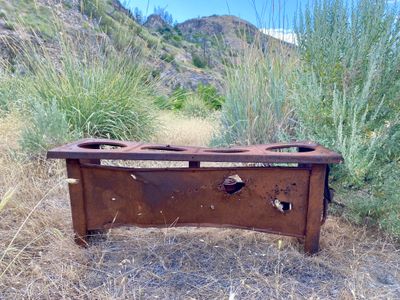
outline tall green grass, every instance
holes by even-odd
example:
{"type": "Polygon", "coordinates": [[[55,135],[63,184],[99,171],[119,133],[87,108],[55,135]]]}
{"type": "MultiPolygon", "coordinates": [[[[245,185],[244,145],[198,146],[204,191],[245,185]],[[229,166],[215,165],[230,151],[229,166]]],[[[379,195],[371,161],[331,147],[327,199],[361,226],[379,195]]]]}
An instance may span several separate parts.
{"type": "Polygon", "coordinates": [[[45,152],[50,146],[59,145],[80,137],[79,133],[72,131],[65,117],[65,114],[58,108],[56,100],[50,103],[44,103],[37,101],[32,101],[29,106],[30,110],[30,114],[27,117],[29,126],[26,126],[22,131],[20,144],[23,151],[31,155],[36,155],[45,152]]]}
{"type": "MultiPolygon", "coordinates": [[[[25,114],[30,121],[23,137],[22,144],[27,151],[34,153],[65,141],[69,137],[96,137],[120,139],[147,140],[155,130],[156,123],[153,112],[154,82],[150,81],[149,73],[142,63],[142,59],[139,55],[133,56],[129,48],[126,52],[118,51],[105,40],[86,40],[85,37],[75,36],[75,40],[64,32],[59,37],[61,53],[55,53],[48,49],[39,39],[22,44],[18,49],[23,59],[23,64],[27,74],[8,77],[9,86],[16,86],[20,88],[14,92],[22,99],[25,114]],[[63,134],[66,138],[62,139],[63,134]]],[[[1,90],[8,95],[10,89],[3,87],[1,90]]]]}
{"type": "Polygon", "coordinates": [[[267,53],[261,49],[257,42],[244,48],[231,64],[227,64],[225,71],[226,75],[225,80],[226,100],[222,107],[221,128],[221,134],[214,142],[218,144],[252,144],[274,142],[287,138],[290,133],[291,119],[293,115],[293,108],[290,104],[289,87],[296,75],[292,71],[296,62],[285,55],[272,55],[273,51],[267,53]]]}

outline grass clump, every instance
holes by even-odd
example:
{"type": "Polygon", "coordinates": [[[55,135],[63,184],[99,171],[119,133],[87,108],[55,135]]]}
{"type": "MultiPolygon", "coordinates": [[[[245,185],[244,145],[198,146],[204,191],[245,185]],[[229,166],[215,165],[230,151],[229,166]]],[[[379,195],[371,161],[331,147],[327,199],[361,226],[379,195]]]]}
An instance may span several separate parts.
{"type": "MultiPolygon", "coordinates": [[[[43,44],[38,43],[24,43],[19,50],[22,54],[27,74],[8,77],[8,86],[2,86],[0,92],[5,93],[8,99],[12,99],[9,92],[12,87],[20,87],[14,91],[21,99],[21,103],[27,116],[31,120],[22,137],[21,145],[31,153],[41,152],[52,146],[77,137],[96,137],[126,140],[148,140],[155,130],[155,122],[152,107],[152,101],[154,88],[147,71],[140,62],[140,56],[133,57],[123,52],[118,52],[104,41],[90,47],[82,40],[72,42],[66,35],[60,38],[61,48],[61,55],[57,58],[51,55],[43,44]]],[[[10,103],[1,105],[6,107],[10,103]]],[[[128,48],[126,52],[131,53],[128,48]]]]}
{"type": "Polygon", "coordinates": [[[212,113],[212,111],[198,94],[191,94],[185,102],[182,108],[182,113],[187,116],[189,117],[202,118],[204,119],[209,117],[212,113]]]}
{"type": "Polygon", "coordinates": [[[193,53],[192,56],[192,61],[193,65],[197,67],[197,68],[201,68],[203,69],[207,67],[207,61],[203,58],[197,54],[193,53]]]}
{"type": "Polygon", "coordinates": [[[163,110],[172,110],[180,112],[187,116],[202,118],[205,118],[214,112],[221,109],[222,103],[226,100],[223,96],[219,94],[218,90],[212,85],[199,84],[194,92],[181,87],[176,87],[169,97],[161,96],[157,97],[154,102],[157,107],[163,110]]]}
{"type": "Polygon", "coordinates": [[[21,147],[24,152],[33,155],[43,153],[51,147],[70,141],[79,137],[79,135],[72,132],[66,119],[65,113],[58,108],[56,100],[49,103],[43,103],[39,101],[32,101],[30,108],[29,126],[24,128],[21,134],[21,147]]]}
{"type": "Polygon", "coordinates": [[[217,110],[221,109],[222,105],[225,101],[225,97],[219,94],[217,88],[211,85],[203,84],[199,84],[197,87],[196,93],[201,100],[202,98],[202,100],[208,108],[213,110],[217,110]]]}
{"type": "Polygon", "coordinates": [[[103,53],[99,50],[92,54],[84,53],[82,59],[77,52],[71,53],[69,45],[65,45],[60,66],[48,59],[43,60],[37,59],[31,62],[34,67],[34,73],[32,79],[32,94],[40,101],[49,105],[53,100],[57,102],[59,109],[64,112],[67,120],[74,130],[86,136],[106,137],[120,139],[146,139],[153,132],[154,126],[152,121],[153,117],[149,108],[153,91],[151,83],[147,79],[147,72],[140,64],[123,55],[119,56],[114,53],[103,53]]]}
{"type": "Polygon", "coordinates": [[[218,144],[240,144],[244,145],[274,142],[280,140],[285,139],[289,132],[290,122],[290,118],[294,109],[290,106],[289,87],[291,74],[290,73],[293,62],[281,56],[273,56],[262,51],[258,44],[254,44],[247,47],[241,52],[237,58],[239,62],[226,67],[226,78],[225,85],[226,93],[225,102],[222,107],[221,126],[221,136],[214,142],[218,144]]]}

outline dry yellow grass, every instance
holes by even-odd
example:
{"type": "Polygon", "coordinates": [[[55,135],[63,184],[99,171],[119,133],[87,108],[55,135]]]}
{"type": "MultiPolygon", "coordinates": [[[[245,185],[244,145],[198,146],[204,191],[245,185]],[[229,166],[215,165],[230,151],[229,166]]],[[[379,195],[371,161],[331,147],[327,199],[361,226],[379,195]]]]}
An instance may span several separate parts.
{"type": "Polygon", "coordinates": [[[162,125],[161,129],[158,132],[152,142],[167,144],[184,145],[197,146],[207,146],[207,145],[212,137],[216,132],[218,123],[216,120],[207,120],[194,118],[190,118],[171,112],[166,111],[161,113],[159,119],[162,125]]]}
{"type": "MultiPolygon", "coordinates": [[[[285,299],[289,298],[334,299],[400,299],[400,253],[398,245],[376,232],[353,226],[337,218],[330,218],[322,231],[321,252],[314,257],[303,256],[301,247],[295,239],[242,230],[198,228],[179,228],[157,229],[121,228],[112,230],[108,235],[93,238],[91,247],[83,249],[73,243],[68,195],[63,164],[51,162],[32,162],[16,161],[14,153],[21,119],[10,117],[0,119],[0,132],[8,137],[7,142],[12,151],[1,150],[0,198],[4,197],[7,191],[15,190],[11,198],[0,213],[0,299],[32,298],[37,299],[148,299],[285,299]]],[[[215,126],[205,121],[189,120],[167,114],[162,116],[166,127],[156,140],[161,143],[204,145],[210,137],[215,126]]]]}

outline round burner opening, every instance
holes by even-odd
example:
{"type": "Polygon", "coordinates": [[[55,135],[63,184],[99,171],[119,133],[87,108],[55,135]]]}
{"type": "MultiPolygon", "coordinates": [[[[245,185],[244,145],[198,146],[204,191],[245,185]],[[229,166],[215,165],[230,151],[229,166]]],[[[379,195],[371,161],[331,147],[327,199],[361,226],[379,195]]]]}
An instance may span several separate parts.
{"type": "Polygon", "coordinates": [[[167,145],[168,146],[150,146],[142,147],[141,150],[157,151],[160,152],[179,152],[187,150],[184,148],[175,147],[167,145]]]}
{"type": "Polygon", "coordinates": [[[222,148],[220,149],[208,149],[204,150],[204,152],[213,153],[242,153],[250,151],[246,149],[242,149],[226,148],[222,148]]]}
{"type": "Polygon", "coordinates": [[[288,146],[279,146],[266,148],[267,151],[278,152],[283,153],[281,152],[288,153],[299,153],[310,152],[315,151],[315,148],[311,146],[303,145],[297,146],[290,145],[286,145],[288,146]]]}
{"type": "Polygon", "coordinates": [[[86,149],[90,149],[109,150],[116,150],[126,147],[128,146],[122,143],[112,142],[103,142],[105,143],[99,142],[88,142],[86,143],[82,143],[78,145],[78,147],[86,149]]]}

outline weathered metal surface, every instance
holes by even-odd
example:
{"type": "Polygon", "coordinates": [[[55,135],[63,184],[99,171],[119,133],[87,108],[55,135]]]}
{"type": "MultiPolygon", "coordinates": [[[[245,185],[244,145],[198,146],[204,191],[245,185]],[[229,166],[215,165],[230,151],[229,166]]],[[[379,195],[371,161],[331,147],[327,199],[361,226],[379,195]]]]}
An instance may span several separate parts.
{"type": "Polygon", "coordinates": [[[307,205],[309,174],[309,170],[272,169],[258,168],[212,169],[208,168],[190,169],[149,170],[88,166],[82,166],[83,181],[87,187],[85,195],[87,216],[87,226],[89,230],[126,224],[141,226],[156,226],[167,227],[172,225],[177,226],[216,226],[244,228],[293,235],[301,237],[305,236],[305,217],[307,213],[307,205]],[[234,174],[239,175],[245,184],[242,189],[233,194],[228,194],[223,185],[225,179],[234,174]],[[272,203],[275,198],[292,203],[294,208],[289,214],[283,214],[274,208],[272,203]]]}
{"type": "Polygon", "coordinates": [[[85,245],[87,232],[123,225],[133,225],[147,227],[193,226],[231,227],[255,230],[305,238],[305,252],[314,253],[318,251],[321,220],[324,214],[323,204],[326,187],[326,172],[327,164],[341,161],[340,155],[313,143],[298,143],[263,145],[225,149],[213,149],[197,147],[183,147],[102,140],[87,139],[56,148],[48,152],[48,158],[65,158],[67,163],[68,177],[76,179],[70,182],[70,195],[73,223],[77,243],[85,245]],[[188,161],[188,168],[126,168],[100,165],[103,159],[188,161]],[[228,167],[207,168],[201,167],[200,161],[217,162],[265,162],[268,167],[228,167]],[[273,163],[296,163],[288,167],[275,167],[273,163]],[[274,152],[294,147],[298,152],[274,152]]]}
{"type": "Polygon", "coordinates": [[[342,160],[341,156],[317,144],[308,142],[300,143],[285,143],[229,148],[222,149],[214,148],[162,145],[148,144],[133,142],[124,142],[102,139],[85,139],[50,150],[47,155],[48,158],[93,159],[132,160],[167,160],[171,161],[210,162],[243,162],[266,163],[290,163],[313,164],[323,164],[338,163],[342,160]],[[289,148],[299,148],[302,152],[281,152],[289,148]]]}

